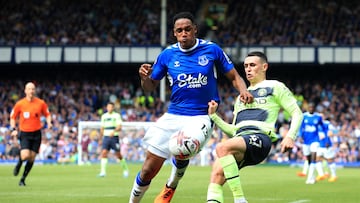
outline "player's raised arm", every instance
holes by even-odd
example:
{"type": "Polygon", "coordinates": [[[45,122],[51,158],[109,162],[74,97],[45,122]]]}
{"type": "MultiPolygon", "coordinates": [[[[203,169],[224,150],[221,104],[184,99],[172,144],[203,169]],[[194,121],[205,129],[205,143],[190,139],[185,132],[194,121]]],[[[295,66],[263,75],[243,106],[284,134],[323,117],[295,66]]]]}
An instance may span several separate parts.
{"type": "Polygon", "coordinates": [[[234,87],[239,91],[240,95],[240,101],[242,101],[244,103],[252,103],[253,101],[253,97],[249,91],[248,92],[246,84],[245,82],[241,76],[238,73],[235,68],[225,74],[227,78],[231,81],[234,87]]]}
{"type": "Polygon", "coordinates": [[[152,91],[158,86],[159,82],[160,81],[154,80],[150,77],[150,76],[152,72],[152,68],[151,64],[142,64],[139,69],[139,73],[141,80],[141,85],[145,92],[146,91],[152,91]]]}

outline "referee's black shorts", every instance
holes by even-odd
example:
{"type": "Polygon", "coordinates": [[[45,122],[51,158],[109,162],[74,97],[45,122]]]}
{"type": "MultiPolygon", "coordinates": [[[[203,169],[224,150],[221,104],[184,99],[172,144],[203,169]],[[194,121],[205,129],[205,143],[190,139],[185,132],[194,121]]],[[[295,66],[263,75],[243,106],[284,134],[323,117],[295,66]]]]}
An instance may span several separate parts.
{"type": "Polygon", "coordinates": [[[38,153],[40,148],[41,142],[41,130],[36,130],[38,131],[30,132],[26,132],[20,131],[20,135],[19,136],[21,149],[28,149],[37,153],[38,153]]]}

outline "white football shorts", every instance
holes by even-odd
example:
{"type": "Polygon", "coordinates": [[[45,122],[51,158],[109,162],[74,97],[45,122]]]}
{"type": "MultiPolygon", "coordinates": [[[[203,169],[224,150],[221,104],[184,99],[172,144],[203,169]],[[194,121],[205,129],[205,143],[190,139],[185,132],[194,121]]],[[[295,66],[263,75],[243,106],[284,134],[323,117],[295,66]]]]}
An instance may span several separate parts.
{"type": "Polygon", "coordinates": [[[169,149],[169,140],[172,135],[188,125],[199,126],[199,128],[205,125],[206,130],[208,134],[208,139],[205,140],[205,143],[201,143],[201,146],[204,146],[211,136],[212,130],[211,120],[208,115],[188,116],[165,113],[165,114],[158,119],[154,124],[154,125],[149,128],[146,133],[143,140],[147,146],[147,150],[152,153],[156,155],[166,159],[171,157],[169,149]]]}
{"type": "Polygon", "coordinates": [[[309,145],[303,144],[302,147],[302,151],[304,156],[309,156],[312,152],[316,153],[317,152],[320,145],[320,143],[318,142],[314,142],[309,145]]]}
{"type": "Polygon", "coordinates": [[[317,152],[317,156],[324,157],[326,159],[334,159],[336,154],[334,148],[332,147],[324,148],[326,147],[319,147],[317,152]]]}

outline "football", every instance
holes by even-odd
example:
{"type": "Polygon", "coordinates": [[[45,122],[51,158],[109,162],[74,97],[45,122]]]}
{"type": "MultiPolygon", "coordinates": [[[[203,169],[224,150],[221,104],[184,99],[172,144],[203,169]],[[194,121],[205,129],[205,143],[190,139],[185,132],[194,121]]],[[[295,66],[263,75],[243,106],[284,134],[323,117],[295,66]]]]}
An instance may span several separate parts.
{"type": "Polygon", "coordinates": [[[200,149],[200,141],[197,139],[187,135],[185,135],[185,131],[181,130],[172,135],[169,142],[169,148],[171,153],[176,159],[181,160],[185,160],[189,159],[198,153],[200,149]]]}

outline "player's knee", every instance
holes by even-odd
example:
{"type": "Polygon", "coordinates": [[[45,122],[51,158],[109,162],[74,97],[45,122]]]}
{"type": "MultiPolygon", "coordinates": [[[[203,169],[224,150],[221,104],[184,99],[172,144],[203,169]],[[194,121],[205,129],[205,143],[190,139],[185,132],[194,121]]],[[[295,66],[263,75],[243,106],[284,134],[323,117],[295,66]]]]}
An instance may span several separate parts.
{"type": "Polygon", "coordinates": [[[117,156],[120,160],[124,159],[124,157],[121,152],[120,150],[117,154],[117,156]]]}
{"type": "Polygon", "coordinates": [[[223,143],[219,143],[218,145],[217,143],[216,149],[216,153],[218,157],[222,157],[229,154],[229,152],[230,152],[228,147],[224,144],[223,143]]]}
{"type": "Polygon", "coordinates": [[[30,155],[21,155],[21,159],[24,160],[30,160],[30,155]]]}
{"type": "Polygon", "coordinates": [[[108,151],[106,150],[102,150],[101,155],[102,158],[107,158],[108,151]]]}

